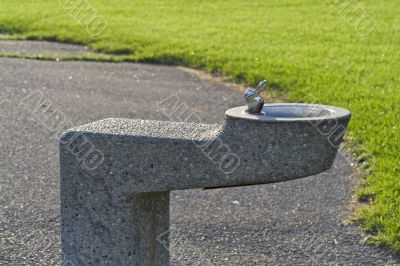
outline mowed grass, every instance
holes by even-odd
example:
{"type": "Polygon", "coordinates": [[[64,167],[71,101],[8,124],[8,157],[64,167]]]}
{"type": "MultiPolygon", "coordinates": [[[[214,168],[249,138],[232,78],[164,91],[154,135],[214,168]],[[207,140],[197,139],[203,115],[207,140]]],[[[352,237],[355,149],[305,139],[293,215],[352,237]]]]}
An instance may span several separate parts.
{"type": "Polygon", "coordinates": [[[252,1],[226,0],[193,1],[161,0],[146,1],[140,0],[92,0],[88,1],[108,23],[106,30],[98,36],[91,36],[85,27],[60,4],[66,0],[0,0],[0,33],[17,38],[52,40],[86,44],[98,51],[123,54],[130,60],[183,64],[212,71],[217,71],[235,80],[253,83],[265,78],[270,81],[272,90],[283,94],[289,101],[304,101],[341,106],[350,109],[353,113],[348,135],[354,152],[368,175],[364,188],[358,192],[360,199],[370,199],[370,204],[363,208],[358,216],[364,228],[375,235],[377,243],[388,245],[400,251],[400,170],[399,163],[400,143],[399,139],[400,67],[400,2],[389,0],[374,1],[370,0],[346,1],[347,7],[344,0],[319,1],[313,0],[256,0],[252,1]],[[364,17],[375,26],[369,34],[361,30],[355,21],[364,17]],[[361,9],[353,9],[356,3],[361,9]]]}

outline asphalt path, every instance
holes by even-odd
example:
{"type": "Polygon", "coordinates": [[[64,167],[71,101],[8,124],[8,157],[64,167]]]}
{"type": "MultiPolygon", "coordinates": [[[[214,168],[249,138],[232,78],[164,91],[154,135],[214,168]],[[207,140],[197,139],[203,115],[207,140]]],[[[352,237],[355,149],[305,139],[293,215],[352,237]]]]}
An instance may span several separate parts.
{"type": "MultiPolygon", "coordinates": [[[[167,112],[158,103],[171,96],[177,97],[180,103],[206,123],[220,123],[224,118],[225,109],[243,104],[241,94],[219,83],[199,78],[193,74],[172,66],[127,63],[63,62],[0,58],[0,265],[58,265],[60,260],[60,230],[58,142],[59,132],[55,132],[43,117],[55,110],[69,121],[71,125],[80,125],[104,118],[117,117],[180,121],[179,113],[167,112]],[[35,93],[42,95],[47,105],[35,111],[27,104],[26,97],[35,93]]],[[[176,191],[171,194],[171,253],[173,265],[384,265],[398,263],[399,259],[379,248],[365,243],[366,235],[356,226],[348,224],[349,210],[354,193],[355,174],[345,152],[341,151],[332,169],[323,174],[283,183],[218,189],[176,191]]],[[[10,43],[0,42],[0,49],[14,52],[23,46],[24,54],[45,53],[40,43],[33,42],[20,44],[13,47],[10,43]]],[[[77,53],[86,53],[88,49],[45,43],[50,46],[48,53],[68,54],[68,48],[77,53]]]]}

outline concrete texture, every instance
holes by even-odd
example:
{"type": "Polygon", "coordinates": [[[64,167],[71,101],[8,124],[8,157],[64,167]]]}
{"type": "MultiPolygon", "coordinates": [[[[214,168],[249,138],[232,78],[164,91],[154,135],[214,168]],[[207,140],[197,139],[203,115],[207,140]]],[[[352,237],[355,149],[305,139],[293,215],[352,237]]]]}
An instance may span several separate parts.
{"type": "Polygon", "coordinates": [[[63,261],[75,264],[150,265],[169,265],[169,252],[157,238],[169,229],[169,193],[155,194],[165,191],[210,187],[222,187],[279,182],[320,173],[330,168],[336,156],[338,148],[344,132],[339,136],[333,137],[338,141],[334,147],[328,137],[321,133],[316,126],[323,124],[327,132],[335,131],[336,127],[346,128],[351,114],[342,108],[322,106],[301,106],[290,104],[264,106],[265,113],[274,109],[299,109],[303,111],[330,109],[329,114],[321,117],[317,114],[307,118],[302,116],[253,120],[267,115],[247,115],[243,112],[228,111],[223,125],[214,125],[146,120],[118,119],[105,119],[72,129],[63,134],[60,140],[61,234],[63,261]],[[224,160],[231,167],[220,167],[224,160]],[[90,159],[93,152],[97,158],[90,163],[90,159]],[[143,202],[152,202],[144,206],[143,202]]]}
{"type": "MultiPolygon", "coordinates": [[[[52,103],[49,108],[62,111],[72,123],[71,127],[110,117],[118,117],[182,121],[178,115],[167,113],[156,107],[158,102],[176,93],[180,102],[188,105],[190,111],[200,117],[203,123],[221,123],[226,109],[243,104],[241,94],[208,81],[202,81],[191,75],[170,67],[134,64],[112,64],[77,62],[51,62],[2,58],[0,62],[0,145],[0,265],[58,265],[60,260],[60,233],[58,173],[58,135],[45,128],[39,112],[34,114],[19,104],[23,98],[37,91],[42,92],[52,103]]],[[[384,265],[400,261],[383,250],[363,243],[365,236],[358,227],[344,223],[349,214],[347,210],[353,194],[353,171],[344,153],[339,153],[333,168],[326,173],[293,181],[273,184],[220,189],[175,191],[170,195],[171,258],[174,265],[266,265],[384,265]]]]}
{"type": "MultiPolygon", "coordinates": [[[[319,173],[329,169],[333,163],[339,146],[350,118],[350,113],[342,108],[330,107],[332,114],[324,117],[274,118],[274,120],[257,120],[243,119],[241,113],[233,115],[229,109],[222,125],[144,120],[122,119],[115,118],[102,120],[74,128],[66,132],[61,139],[61,162],[66,162],[65,171],[68,176],[81,175],[79,165],[90,170],[90,175],[109,181],[115,193],[124,190],[134,192],[149,192],[208,187],[229,186],[269,183],[289,180],[319,173]],[[98,166],[94,160],[92,167],[78,156],[86,142],[96,149],[99,156],[103,157],[98,166]],[[333,132],[335,136],[322,134],[321,127],[328,133],[333,132]],[[329,139],[335,139],[336,143],[332,143],[329,139]],[[112,183],[114,179],[118,180],[117,184],[112,183]]],[[[270,107],[275,109],[277,105],[267,105],[263,107],[267,112],[270,107]]],[[[288,108],[296,106],[291,104],[280,104],[288,108]]]]}

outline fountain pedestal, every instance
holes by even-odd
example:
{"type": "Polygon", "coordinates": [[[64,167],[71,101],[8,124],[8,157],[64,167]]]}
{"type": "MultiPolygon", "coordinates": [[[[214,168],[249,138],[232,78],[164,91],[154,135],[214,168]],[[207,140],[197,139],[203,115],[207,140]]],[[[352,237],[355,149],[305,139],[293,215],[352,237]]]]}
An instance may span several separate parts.
{"type": "Polygon", "coordinates": [[[244,112],[245,107],[234,108],[227,111],[224,125],[214,125],[127,119],[106,119],[72,129],[64,133],[60,141],[61,231],[63,263],[77,265],[169,265],[168,233],[169,223],[169,191],[174,190],[211,187],[221,187],[278,182],[313,175],[331,168],[350,117],[350,112],[341,108],[326,106],[282,104],[264,106],[263,113],[255,115],[244,112]],[[158,239],[162,234],[163,242],[158,239]]]}

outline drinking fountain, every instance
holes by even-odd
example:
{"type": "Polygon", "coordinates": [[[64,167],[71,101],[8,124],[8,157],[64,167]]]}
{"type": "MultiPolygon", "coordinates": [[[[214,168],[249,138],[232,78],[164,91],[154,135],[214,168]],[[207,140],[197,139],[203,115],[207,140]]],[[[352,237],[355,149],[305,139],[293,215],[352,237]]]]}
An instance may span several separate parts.
{"type": "Polygon", "coordinates": [[[348,110],[338,107],[314,104],[292,103],[265,104],[258,91],[267,84],[263,82],[253,91],[247,90],[244,96],[247,105],[226,110],[223,124],[207,124],[116,118],[105,119],[71,129],[64,133],[60,140],[60,181],[62,261],[75,265],[169,265],[168,231],[169,227],[169,192],[173,190],[221,187],[273,183],[314,175],[329,169],[332,165],[351,116],[348,110]],[[163,235],[163,242],[158,238],[163,235]]]}

